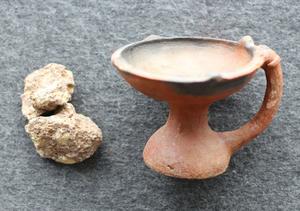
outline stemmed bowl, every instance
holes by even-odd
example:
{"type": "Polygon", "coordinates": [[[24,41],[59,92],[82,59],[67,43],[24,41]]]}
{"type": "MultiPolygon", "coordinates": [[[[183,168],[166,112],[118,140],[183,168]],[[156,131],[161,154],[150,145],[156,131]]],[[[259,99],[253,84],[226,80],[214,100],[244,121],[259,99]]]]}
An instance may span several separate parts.
{"type": "Polygon", "coordinates": [[[151,136],[146,145],[143,154],[145,164],[152,169],[165,175],[181,178],[194,179],[202,179],[212,177],[223,173],[228,166],[232,154],[258,135],[268,126],[278,109],[282,93],[282,75],[279,56],[271,49],[263,45],[255,45],[251,37],[246,36],[237,42],[219,39],[196,37],[173,37],[169,38],[156,36],[150,36],[144,40],[127,45],[115,51],[112,57],[112,64],[129,84],[146,95],[155,99],[168,102],[170,110],[168,118],[165,124],[151,136]],[[237,130],[224,132],[215,132],[208,126],[208,108],[214,102],[224,98],[238,91],[244,87],[261,67],[266,71],[267,85],[264,100],[258,113],[247,123],[237,130]]]}

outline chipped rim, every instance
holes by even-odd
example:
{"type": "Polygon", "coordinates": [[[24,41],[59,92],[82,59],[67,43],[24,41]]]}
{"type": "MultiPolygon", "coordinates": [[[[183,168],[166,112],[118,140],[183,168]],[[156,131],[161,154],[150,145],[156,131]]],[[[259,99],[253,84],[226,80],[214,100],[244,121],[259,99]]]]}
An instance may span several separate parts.
{"type": "Polygon", "coordinates": [[[263,54],[255,44],[250,36],[244,36],[239,42],[224,39],[220,39],[205,37],[184,37],[186,36],[178,37],[162,37],[154,35],[150,35],[149,37],[141,41],[135,42],[124,46],[118,49],[112,54],[111,61],[113,66],[117,69],[122,72],[131,74],[148,79],[160,81],[182,83],[191,83],[204,82],[216,79],[217,80],[230,80],[245,76],[254,72],[263,65],[265,61],[265,57],[263,54]],[[153,72],[146,71],[141,68],[138,68],[132,65],[124,58],[123,54],[125,51],[138,46],[142,44],[149,43],[154,43],[166,41],[181,41],[185,40],[195,40],[213,42],[217,42],[225,44],[234,45],[242,45],[251,56],[251,60],[247,64],[232,71],[224,72],[213,74],[209,74],[205,77],[197,77],[199,78],[193,76],[189,77],[176,76],[171,74],[167,75],[160,75],[153,72]]]}

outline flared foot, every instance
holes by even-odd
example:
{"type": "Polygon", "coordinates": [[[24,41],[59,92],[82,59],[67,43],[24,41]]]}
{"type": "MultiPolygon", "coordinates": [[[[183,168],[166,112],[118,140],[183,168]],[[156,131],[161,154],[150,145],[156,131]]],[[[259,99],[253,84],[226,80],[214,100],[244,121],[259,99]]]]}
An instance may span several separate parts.
{"type": "Polygon", "coordinates": [[[161,128],[150,138],[145,147],[143,155],[145,164],[155,171],[165,175],[179,178],[192,179],[203,179],[213,177],[223,173],[227,169],[231,154],[227,147],[214,131],[201,131],[200,127],[197,133],[180,133],[180,131],[175,132],[176,128],[170,128],[166,125],[161,128]]]}

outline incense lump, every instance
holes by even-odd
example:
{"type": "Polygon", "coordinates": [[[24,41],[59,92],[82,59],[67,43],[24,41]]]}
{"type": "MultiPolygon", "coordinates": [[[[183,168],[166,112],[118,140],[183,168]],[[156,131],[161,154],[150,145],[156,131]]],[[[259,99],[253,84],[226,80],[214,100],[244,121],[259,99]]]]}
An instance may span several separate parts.
{"type": "Polygon", "coordinates": [[[63,106],[69,101],[71,100],[71,97],[74,91],[74,84],[75,86],[73,75],[71,71],[67,70],[65,66],[59,64],[51,63],[40,69],[36,70],[30,74],[25,78],[25,82],[24,93],[22,96],[22,111],[24,116],[29,119],[39,116],[43,113],[47,111],[51,111],[55,109],[59,106],[63,106]]]}
{"type": "Polygon", "coordinates": [[[24,127],[32,140],[38,154],[44,158],[48,158],[60,163],[67,164],[72,164],[80,162],[92,156],[102,142],[102,133],[100,128],[88,117],[77,113],[73,105],[67,102],[71,100],[74,89],[74,80],[72,72],[64,66],[59,64],[51,63],[42,68],[35,71],[28,75],[25,79],[24,94],[21,96],[22,100],[22,113],[28,120],[28,124],[24,127]]]}
{"type": "Polygon", "coordinates": [[[47,117],[42,116],[31,119],[25,128],[31,138],[38,153],[41,157],[49,158],[61,163],[68,164],[72,164],[80,162],[92,156],[101,143],[102,137],[101,131],[95,123],[89,118],[83,115],[76,113],[74,108],[71,104],[67,104],[61,111],[54,115],[47,117]]]}

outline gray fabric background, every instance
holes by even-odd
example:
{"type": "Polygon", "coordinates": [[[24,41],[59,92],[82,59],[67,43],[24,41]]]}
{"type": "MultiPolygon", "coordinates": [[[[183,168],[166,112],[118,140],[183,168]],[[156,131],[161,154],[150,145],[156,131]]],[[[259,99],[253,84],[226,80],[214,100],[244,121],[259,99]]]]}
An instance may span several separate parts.
{"type": "MultiPolygon", "coordinates": [[[[247,1],[145,0],[137,1],[105,0],[75,1],[65,0],[0,0],[0,7],[0,210],[290,210],[300,210],[300,158],[299,136],[300,132],[300,77],[299,72],[300,62],[300,4],[298,0],[270,1],[263,0],[247,1]],[[281,55],[285,80],[284,95],[280,111],[270,127],[261,135],[232,158],[230,166],[226,173],[216,178],[200,181],[190,181],[174,179],[159,175],[146,168],[142,159],[142,151],[148,137],[165,122],[167,111],[166,104],[147,98],[127,85],[111,66],[110,57],[114,50],[128,43],[142,39],[152,33],[165,36],[180,35],[192,35],[216,37],[237,40],[246,35],[251,35],[257,43],[269,45],[281,55]],[[76,81],[76,89],[73,102],[79,112],[91,117],[102,128],[104,135],[104,142],[102,146],[92,158],[80,164],[69,166],[61,165],[39,157],[24,130],[25,120],[21,114],[19,97],[22,92],[24,77],[32,71],[51,62],[62,63],[73,71],[76,81]]],[[[245,89],[223,101],[217,103],[211,107],[210,124],[217,130],[227,130],[235,128],[247,121],[258,109],[264,93],[265,81],[263,72],[259,71],[256,76],[245,89]]]]}

